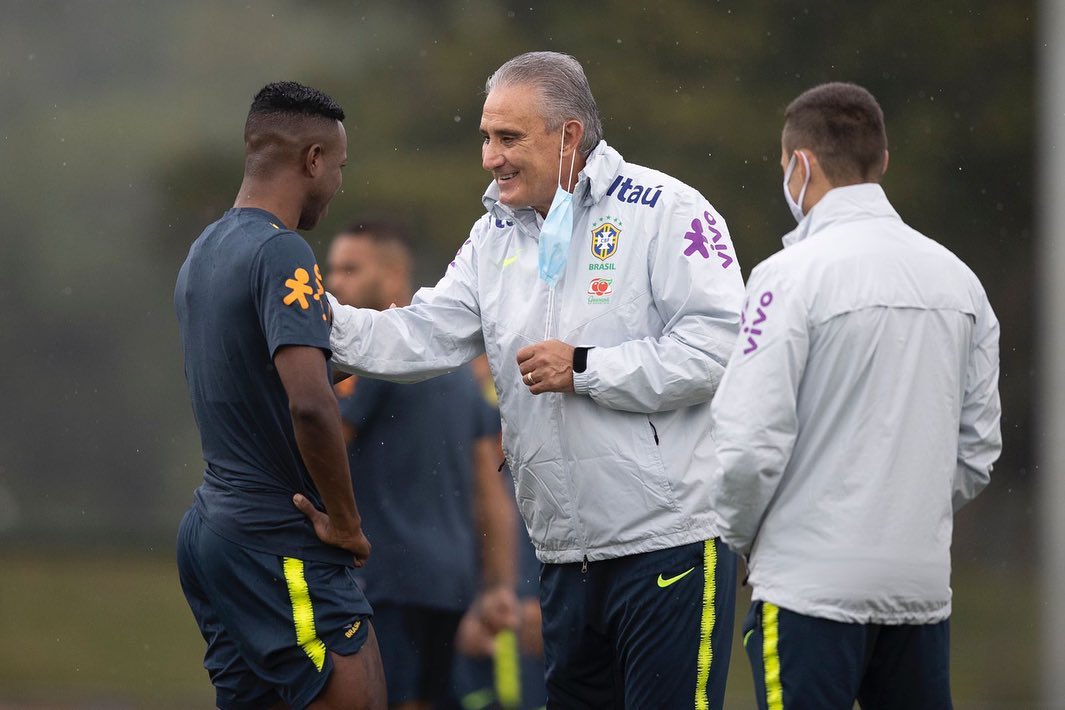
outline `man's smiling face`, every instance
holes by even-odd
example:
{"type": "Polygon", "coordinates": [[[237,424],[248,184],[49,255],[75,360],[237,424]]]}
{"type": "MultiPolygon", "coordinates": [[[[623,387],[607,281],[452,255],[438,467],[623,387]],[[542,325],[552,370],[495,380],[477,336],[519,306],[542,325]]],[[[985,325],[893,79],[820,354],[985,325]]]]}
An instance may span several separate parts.
{"type": "Polygon", "coordinates": [[[549,130],[539,110],[541,99],[539,90],[530,84],[494,87],[485,100],[480,127],[483,138],[482,151],[482,166],[493,175],[500,192],[500,201],[513,209],[532,207],[545,216],[554,198],[558,184],[559,156],[561,144],[561,128],[557,131],[549,130]]]}

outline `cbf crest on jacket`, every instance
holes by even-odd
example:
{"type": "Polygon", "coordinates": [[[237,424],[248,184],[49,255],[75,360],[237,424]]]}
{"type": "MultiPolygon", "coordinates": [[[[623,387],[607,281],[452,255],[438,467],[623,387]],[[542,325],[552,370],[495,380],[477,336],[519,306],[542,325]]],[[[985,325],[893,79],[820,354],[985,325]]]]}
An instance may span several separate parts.
{"type": "Polygon", "coordinates": [[[717,536],[717,519],[709,504],[709,481],[718,464],[710,434],[709,406],[738,333],[743,281],[724,218],[695,190],[660,172],[628,163],[603,141],[591,153],[574,189],[574,229],[562,278],[551,289],[537,275],[539,216],[531,209],[512,210],[500,203],[494,182],[482,198],[488,213],[477,221],[438,285],[418,291],[410,307],[379,312],[334,305],[333,362],[342,370],[399,381],[413,381],[446,372],[486,351],[498,391],[505,450],[514,477],[519,507],[541,560],[551,563],[606,559],[686,544],[717,536]],[[574,374],[575,393],[532,395],[522,383],[515,356],[521,347],[553,338],[590,348],[586,371],[574,374]]]}

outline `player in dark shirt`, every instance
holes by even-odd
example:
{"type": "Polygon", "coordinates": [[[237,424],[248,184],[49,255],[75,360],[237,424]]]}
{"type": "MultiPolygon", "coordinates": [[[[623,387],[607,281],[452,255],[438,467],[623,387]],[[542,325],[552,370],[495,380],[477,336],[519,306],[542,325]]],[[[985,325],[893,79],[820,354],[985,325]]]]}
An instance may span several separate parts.
{"type": "Polygon", "coordinates": [[[178,532],[178,564],[183,589],[208,646],[204,663],[216,688],[219,708],[384,708],[384,681],[369,605],[354,580],[352,567],[362,565],[371,552],[353,496],[339,414],[328,373],[330,315],[314,253],[293,228],[309,229],[316,225],[340,186],[347,152],[342,109],[327,95],[289,81],[266,86],[254,97],[245,128],[245,175],[234,207],[199,235],[179,273],[175,297],[191,403],[200,432],[207,470],[178,532]]]}

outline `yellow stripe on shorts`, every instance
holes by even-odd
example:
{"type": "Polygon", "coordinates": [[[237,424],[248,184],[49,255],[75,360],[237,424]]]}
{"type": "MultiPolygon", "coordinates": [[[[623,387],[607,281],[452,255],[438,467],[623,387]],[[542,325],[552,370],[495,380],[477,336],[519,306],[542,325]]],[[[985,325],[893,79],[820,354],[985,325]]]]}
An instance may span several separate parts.
{"type": "Polygon", "coordinates": [[[780,672],[780,661],[778,645],[779,637],[778,607],[768,602],[763,602],[762,612],[763,640],[763,667],[766,698],[766,703],[768,710],[783,710],[783,693],[780,672]]]}
{"type": "Polygon", "coordinates": [[[711,641],[716,619],[715,613],[716,573],[717,554],[714,540],[707,540],[704,544],[704,587],[700,634],[700,642],[697,661],[697,681],[695,697],[695,710],[708,710],[707,688],[713,657],[713,651],[711,641]]]}
{"type": "Polygon", "coordinates": [[[297,642],[320,673],[323,669],[326,656],[326,646],[316,635],[313,606],[304,572],[304,563],[301,559],[285,557],[283,561],[284,573],[291,603],[297,642]]]}

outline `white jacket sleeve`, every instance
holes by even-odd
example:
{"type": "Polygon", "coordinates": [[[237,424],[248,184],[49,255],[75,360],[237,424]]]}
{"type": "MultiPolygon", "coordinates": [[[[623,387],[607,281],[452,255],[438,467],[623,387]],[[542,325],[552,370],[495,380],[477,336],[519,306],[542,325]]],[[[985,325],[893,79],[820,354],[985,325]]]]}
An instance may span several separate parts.
{"type": "Polygon", "coordinates": [[[749,552],[765,514],[777,490],[791,455],[798,431],[797,398],[809,351],[809,332],[806,309],[799,292],[763,264],[751,274],[739,337],[727,370],[712,404],[713,431],[720,467],[711,486],[710,508],[719,515],[721,538],[735,551],[745,554],[749,552]]]}
{"type": "Polygon", "coordinates": [[[334,316],[330,340],[333,366],[342,371],[399,382],[414,382],[449,372],[484,352],[477,287],[476,260],[476,237],[482,222],[478,222],[442,278],[435,287],[419,289],[410,306],[378,311],[341,305],[329,294],[334,316]]]}
{"type": "Polygon", "coordinates": [[[587,367],[584,373],[574,373],[574,391],[588,395],[599,405],[618,410],[647,413],[676,409],[710,401],[720,380],[737,333],[743,290],[742,276],[725,222],[707,201],[695,192],[680,193],[669,215],[663,221],[649,248],[650,294],[664,324],[662,336],[631,341],[612,347],[596,347],[588,353],[587,367]]]}
{"type": "Polygon", "coordinates": [[[1002,446],[1000,425],[1001,409],[998,389],[999,367],[999,325],[991,306],[984,299],[984,308],[977,318],[974,326],[960,421],[957,466],[954,479],[953,507],[956,511],[970,501],[989,483],[992,466],[999,456],[1002,446]]]}

